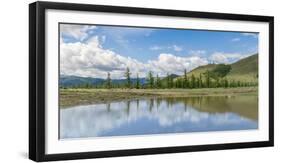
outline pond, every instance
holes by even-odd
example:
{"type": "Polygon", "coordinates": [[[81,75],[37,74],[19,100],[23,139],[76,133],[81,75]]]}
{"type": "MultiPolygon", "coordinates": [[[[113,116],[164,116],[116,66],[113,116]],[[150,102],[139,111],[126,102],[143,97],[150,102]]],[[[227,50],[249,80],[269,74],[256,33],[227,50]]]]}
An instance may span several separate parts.
{"type": "Polygon", "coordinates": [[[195,97],[173,98],[161,98],[139,99],[102,104],[84,105],[60,109],[60,139],[75,138],[83,138],[109,136],[119,136],[136,135],[157,134],[178,133],[195,132],[218,131],[241,130],[258,129],[258,97],[250,95],[240,95],[238,96],[209,96],[195,97]]]}

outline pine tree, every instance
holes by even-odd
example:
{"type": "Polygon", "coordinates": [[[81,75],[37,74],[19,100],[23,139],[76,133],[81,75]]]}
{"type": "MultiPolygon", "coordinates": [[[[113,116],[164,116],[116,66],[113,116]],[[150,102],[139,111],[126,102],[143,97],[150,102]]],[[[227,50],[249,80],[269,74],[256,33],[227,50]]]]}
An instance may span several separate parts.
{"type": "Polygon", "coordinates": [[[125,74],[126,79],[127,81],[126,86],[127,88],[131,88],[131,81],[130,74],[131,76],[130,69],[127,67],[125,74]]]}
{"type": "Polygon", "coordinates": [[[184,73],[184,80],[183,84],[184,82],[183,87],[186,88],[188,87],[188,85],[187,72],[185,68],[184,73]]]}
{"type": "Polygon", "coordinates": [[[161,88],[161,81],[157,73],[156,80],[156,88],[161,88]]]}
{"type": "Polygon", "coordinates": [[[225,79],[224,86],[226,88],[228,88],[229,87],[229,83],[227,79],[225,79]]]}
{"type": "Polygon", "coordinates": [[[240,87],[241,86],[241,82],[239,81],[237,81],[237,87],[240,87]]]}
{"type": "Polygon", "coordinates": [[[136,81],[137,79],[136,84],[136,89],[139,89],[140,87],[140,82],[139,75],[137,73],[137,77],[136,81]]]}
{"type": "Polygon", "coordinates": [[[196,78],[196,83],[195,88],[201,88],[199,87],[200,85],[200,79],[198,78],[196,78]]]}
{"type": "Polygon", "coordinates": [[[187,78],[186,85],[185,87],[188,88],[190,88],[190,83],[189,78],[187,78]]]}
{"type": "Polygon", "coordinates": [[[149,88],[153,88],[154,86],[154,79],[152,71],[149,71],[148,76],[148,82],[149,88]]]}
{"type": "Polygon", "coordinates": [[[191,77],[191,81],[190,86],[191,88],[195,88],[195,83],[196,85],[195,81],[196,83],[195,79],[196,80],[194,75],[192,73],[191,77]]]}
{"type": "Polygon", "coordinates": [[[107,73],[106,86],[108,89],[111,88],[111,82],[110,73],[109,72],[107,73]]]}
{"type": "Polygon", "coordinates": [[[211,87],[211,82],[210,75],[210,71],[208,70],[204,73],[206,80],[205,78],[206,82],[206,87],[209,88],[211,87]]]}
{"type": "Polygon", "coordinates": [[[166,80],[166,87],[169,88],[170,88],[170,77],[169,73],[167,73],[166,80]]]}
{"type": "Polygon", "coordinates": [[[200,72],[199,79],[199,86],[197,87],[202,88],[203,86],[202,76],[200,72]]]}
{"type": "Polygon", "coordinates": [[[168,75],[167,77],[168,83],[168,88],[173,88],[174,86],[172,75],[168,75]]]}
{"type": "Polygon", "coordinates": [[[215,86],[216,88],[220,87],[220,81],[218,77],[215,81],[215,86]]]}
{"type": "Polygon", "coordinates": [[[176,79],[175,83],[175,87],[178,88],[182,87],[181,86],[181,80],[180,79],[176,79]]]}

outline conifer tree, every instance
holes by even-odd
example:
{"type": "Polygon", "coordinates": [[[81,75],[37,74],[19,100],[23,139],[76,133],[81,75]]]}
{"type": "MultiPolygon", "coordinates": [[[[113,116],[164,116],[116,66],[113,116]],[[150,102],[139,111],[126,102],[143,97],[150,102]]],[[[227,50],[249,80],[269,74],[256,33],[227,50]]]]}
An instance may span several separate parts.
{"type": "Polygon", "coordinates": [[[152,72],[153,71],[149,71],[148,76],[148,82],[149,88],[153,88],[154,86],[154,78],[152,72]]]}
{"type": "Polygon", "coordinates": [[[125,77],[127,81],[126,82],[126,86],[127,88],[131,88],[131,80],[130,75],[131,75],[129,67],[128,66],[125,73],[125,77]]]}
{"type": "Polygon", "coordinates": [[[136,85],[136,89],[139,89],[140,87],[140,82],[139,75],[137,73],[136,85]]]}
{"type": "Polygon", "coordinates": [[[107,73],[106,86],[108,89],[111,88],[111,82],[110,73],[109,72],[107,73]]]}
{"type": "Polygon", "coordinates": [[[190,86],[191,88],[195,88],[195,83],[196,85],[195,81],[196,83],[195,79],[196,80],[194,75],[192,73],[191,77],[191,81],[190,86]]]}
{"type": "Polygon", "coordinates": [[[187,76],[187,72],[185,68],[184,73],[184,83],[183,81],[184,85],[183,87],[185,88],[189,87],[186,85],[188,84],[187,81],[188,83],[187,79],[188,81],[187,76]]]}
{"type": "Polygon", "coordinates": [[[211,82],[210,75],[210,71],[208,70],[203,74],[205,75],[206,87],[209,88],[211,87],[211,82]]]}
{"type": "Polygon", "coordinates": [[[204,87],[203,86],[202,76],[200,72],[199,79],[199,83],[198,87],[200,88],[204,87]]]}
{"type": "Polygon", "coordinates": [[[156,80],[156,88],[161,88],[161,81],[157,73],[156,80]]]}

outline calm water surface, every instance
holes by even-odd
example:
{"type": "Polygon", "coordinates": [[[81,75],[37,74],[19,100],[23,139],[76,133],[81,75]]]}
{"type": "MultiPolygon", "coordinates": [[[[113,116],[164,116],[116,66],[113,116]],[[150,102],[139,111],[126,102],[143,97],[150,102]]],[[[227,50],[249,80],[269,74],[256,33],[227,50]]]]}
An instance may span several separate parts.
{"type": "Polygon", "coordinates": [[[152,134],[175,133],[192,132],[215,131],[235,130],[258,129],[258,100],[257,96],[248,96],[223,96],[172,98],[157,98],[115,102],[104,104],[96,104],[92,105],[71,107],[60,110],[60,139],[71,138],[82,138],[102,136],[114,136],[137,135],[152,134]]]}

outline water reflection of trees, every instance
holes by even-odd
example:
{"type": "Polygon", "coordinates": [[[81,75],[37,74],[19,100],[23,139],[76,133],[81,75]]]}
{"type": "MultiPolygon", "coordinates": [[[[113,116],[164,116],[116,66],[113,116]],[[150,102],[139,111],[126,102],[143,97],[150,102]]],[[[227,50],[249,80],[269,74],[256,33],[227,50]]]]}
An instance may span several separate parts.
{"type": "Polygon", "coordinates": [[[137,110],[139,110],[139,99],[137,99],[136,102],[137,110]]]}
{"type": "Polygon", "coordinates": [[[106,107],[107,112],[110,112],[111,105],[112,104],[108,103],[107,102],[106,107]]]}
{"type": "Polygon", "coordinates": [[[90,106],[80,109],[69,109],[63,110],[65,118],[62,118],[62,123],[64,121],[62,128],[68,128],[66,133],[71,135],[74,130],[77,130],[81,135],[88,136],[90,131],[92,135],[98,135],[104,131],[113,129],[123,124],[127,124],[131,122],[136,122],[139,118],[147,121],[152,119],[157,120],[160,126],[170,126],[176,123],[185,121],[188,124],[196,126],[200,121],[204,121],[207,119],[212,118],[211,120],[223,123],[228,122],[235,123],[241,120],[240,116],[254,120],[258,120],[258,98],[255,96],[216,96],[214,97],[202,96],[200,97],[177,97],[161,98],[137,99],[129,101],[101,104],[90,106]],[[217,113],[235,113],[239,115],[235,122],[224,114],[215,114],[217,113]],[[92,128],[89,130],[82,130],[86,128],[92,128]],[[82,123],[85,127],[80,127],[82,123]]]}
{"type": "MultiPolygon", "coordinates": [[[[176,109],[176,105],[183,105],[186,112],[190,106],[200,112],[215,113],[221,113],[232,112],[251,119],[257,120],[258,116],[258,100],[257,96],[199,96],[197,97],[175,97],[161,98],[157,98],[143,99],[146,103],[147,108],[150,113],[154,109],[158,110],[161,104],[165,104],[167,109],[176,109]]],[[[129,100],[125,102],[125,111],[128,117],[129,116],[131,107],[131,102],[134,102],[134,106],[138,111],[140,107],[140,101],[138,98],[137,100],[131,101],[129,100]]],[[[106,106],[108,113],[112,109],[110,103],[107,103],[106,106]]]]}
{"type": "Polygon", "coordinates": [[[152,110],[154,107],[154,99],[151,98],[149,101],[149,111],[152,112],[152,110]]]}
{"type": "Polygon", "coordinates": [[[126,110],[125,108],[127,115],[128,117],[130,113],[130,107],[131,101],[127,101],[126,104],[126,110]]]}
{"type": "Polygon", "coordinates": [[[257,120],[258,116],[258,100],[257,96],[201,96],[197,97],[178,97],[162,98],[162,100],[167,102],[167,106],[168,108],[172,108],[175,104],[184,104],[185,112],[189,106],[197,110],[202,112],[215,113],[219,113],[232,112],[251,119],[257,120]]]}
{"type": "Polygon", "coordinates": [[[156,98],[156,101],[157,107],[156,107],[157,109],[157,111],[160,105],[162,100],[160,98],[156,98]]]}

